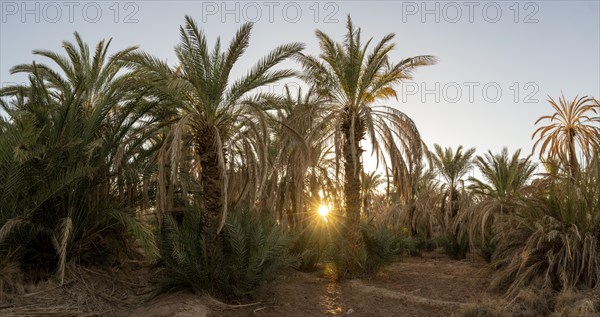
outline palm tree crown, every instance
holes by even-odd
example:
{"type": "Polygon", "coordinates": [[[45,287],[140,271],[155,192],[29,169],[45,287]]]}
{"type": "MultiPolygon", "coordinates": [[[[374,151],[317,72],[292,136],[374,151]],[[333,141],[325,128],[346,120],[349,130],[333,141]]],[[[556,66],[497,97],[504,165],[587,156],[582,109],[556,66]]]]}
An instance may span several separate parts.
{"type": "Polygon", "coordinates": [[[500,154],[493,155],[490,151],[483,156],[477,156],[475,163],[482,175],[481,179],[473,177],[469,178],[470,183],[469,188],[479,199],[478,203],[472,209],[469,216],[472,224],[470,237],[475,237],[477,231],[482,237],[487,233],[496,217],[514,211],[516,206],[524,196],[523,192],[535,171],[536,165],[531,162],[529,157],[523,158],[520,157],[521,150],[518,150],[510,157],[507,148],[503,148],[500,154]]]}
{"type": "Polygon", "coordinates": [[[349,15],[346,24],[347,31],[343,42],[337,42],[320,30],[316,30],[321,52],[319,56],[299,55],[304,70],[303,79],[318,89],[318,93],[324,96],[330,103],[336,118],[335,143],[336,158],[343,160],[344,173],[345,221],[349,247],[355,254],[361,247],[360,229],[361,193],[362,151],[360,143],[368,134],[373,151],[378,161],[382,160],[386,168],[390,164],[396,175],[406,175],[419,164],[423,155],[423,144],[415,124],[407,115],[393,108],[378,104],[396,96],[396,85],[405,79],[410,79],[413,71],[420,66],[433,65],[437,60],[432,56],[420,56],[403,59],[398,63],[392,63],[389,58],[389,54],[396,46],[391,42],[395,34],[390,34],[371,47],[372,39],[362,42],[360,29],[355,28],[349,15]]]}
{"type": "Polygon", "coordinates": [[[459,146],[454,152],[450,146],[444,149],[438,144],[434,144],[435,152],[432,158],[434,166],[435,166],[439,174],[451,188],[455,188],[456,183],[465,176],[472,164],[472,157],[475,152],[475,148],[471,148],[463,153],[463,147],[459,146]]]}
{"type": "Polygon", "coordinates": [[[445,180],[446,188],[442,202],[441,210],[443,221],[444,230],[449,230],[460,209],[459,193],[457,189],[457,183],[465,176],[472,164],[472,157],[475,152],[475,148],[470,148],[463,153],[463,147],[459,146],[454,152],[450,146],[444,149],[438,144],[434,144],[435,152],[432,159],[435,168],[440,176],[445,180]]]}
{"type": "Polygon", "coordinates": [[[548,101],[556,112],[551,115],[546,115],[539,118],[535,123],[536,125],[544,120],[550,120],[549,124],[538,128],[533,134],[532,138],[539,134],[539,139],[534,143],[533,152],[540,143],[540,157],[546,154],[548,159],[553,160],[557,159],[564,164],[569,166],[570,174],[573,176],[579,168],[579,162],[577,158],[577,150],[581,151],[582,159],[590,159],[593,154],[600,146],[600,103],[592,98],[586,96],[569,101],[562,95],[557,102],[550,97],[548,101]]]}

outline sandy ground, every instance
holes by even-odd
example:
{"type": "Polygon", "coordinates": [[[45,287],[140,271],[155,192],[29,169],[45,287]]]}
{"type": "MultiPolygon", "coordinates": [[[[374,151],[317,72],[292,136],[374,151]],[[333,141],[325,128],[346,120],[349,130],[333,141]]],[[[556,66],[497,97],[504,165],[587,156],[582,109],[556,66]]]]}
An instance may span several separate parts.
{"type": "Polygon", "coordinates": [[[483,261],[473,258],[460,261],[452,260],[433,251],[420,257],[406,258],[387,267],[381,273],[369,280],[357,280],[338,282],[331,276],[330,269],[326,265],[322,270],[312,273],[293,272],[266,286],[257,292],[256,305],[234,309],[229,309],[216,312],[218,316],[240,317],[245,316],[348,316],[450,316],[466,304],[482,301],[485,297],[490,274],[483,261]]]}
{"type": "Polygon", "coordinates": [[[437,252],[429,252],[420,257],[405,258],[388,266],[373,278],[337,281],[333,264],[325,264],[316,272],[306,273],[290,270],[281,275],[277,280],[258,289],[253,298],[238,305],[227,305],[210,298],[189,293],[164,294],[156,298],[151,297],[152,286],[147,283],[152,272],[146,268],[128,272],[102,273],[81,269],[74,280],[60,286],[49,282],[36,285],[34,289],[27,289],[24,294],[0,301],[0,316],[116,316],[149,317],[175,316],[180,317],[224,316],[231,317],[258,316],[289,317],[316,316],[451,316],[467,304],[480,302],[489,297],[486,290],[491,272],[483,261],[477,258],[470,258],[460,261],[452,260],[437,252]]]}

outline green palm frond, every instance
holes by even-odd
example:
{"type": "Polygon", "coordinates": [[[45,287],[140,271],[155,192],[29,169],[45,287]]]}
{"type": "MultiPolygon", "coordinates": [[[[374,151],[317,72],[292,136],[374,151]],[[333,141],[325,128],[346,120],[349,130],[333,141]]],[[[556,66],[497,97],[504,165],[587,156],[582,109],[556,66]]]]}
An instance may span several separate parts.
{"type": "Polygon", "coordinates": [[[187,288],[199,292],[207,291],[224,296],[245,296],[263,282],[272,279],[276,273],[295,264],[296,258],[289,254],[290,240],[273,220],[248,212],[229,212],[224,231],[224,258],[222,267],[211,267],[207,265],[205,237],[201,230],[201,211],[192,209],[185,212],[181,221],[171,217],[166,217],[161,235],[161,242],[160,291],[170,291],[187,288]]]}
{"type": "Polygon", "coordinates": [[[514,212],[523,202],[527,196],[526,192],[537,166],[531,162],[529,157],[521,158],[519,149],[510,156],[506,147],[498,154],[494,154],[490,151],[483,156],[477,156],[475,163],[482,175],[481,179],[470,177],[469,189],[476,197],[477,202],[469,208],[464,210],[460,216],[461,221],[469,222],[469,235],[472,244],[483,243],[491,238],[493,234],[491,230],[495,221],[499,220],[504,215],[514,212]]]}
{"type": "MultiPolygon", "coordinates": [[[[13,248],[18,240],[29,241],[26,248],[44,248],[55,244],[59,279],[63,280],[67,263],[75,259],[94,259],[96,252],[118,254],[114,241],[121,243],[129,239],[128,231],[139,237],[144,245],[152,245],[152,236],[141,232],[142,225],[128,212],[141,194],[135,185],[142,176],[142,168],[151,160],[148,155],[140,155],[139,150],[148,146],[159,127],[151,117],[154,104],[143,97],[138,89],[128,89],[130,75],[115,58],[134,53],[135,47],[128,48],[108,57],[110,41],[101,41],[92,51],[76,32],[75,43],[63,42],[65,56],[50,51],[38,50],[33,53],[49,60],[52,66],[35,62],[29,65],[18,65],[12,69],[12,73],[26,73],[29,77],[29,84],[2,88],[0,95],[8,98],[1,103],[10,117],[10,123],[0,138],[0,174],[4,176],[0,182],[0,226],[4,227],[10,219],[29,219],[28,230],[12,230],[5,245],[13,248]],[[37,231],[44,232],[44,239],[32,239],[37,231]]],[[[105,257],[97,257],[95,261],[102,263],[105,257]]]]}
{"type": "Polygon", "coordinates": [[[495,233],[498,244],[494,264],[498,269],[491,285],[505,289],[509,293],[514,293],[522,287],[539,282],[554,289],[562,290],[577,287],[597,287],[600,282],[599,240],[600,216],[600,161],[596,153],[588,165],[581,173],[575,183],[568,175],[555,177],[551,182],[542,183],[534,188],[538,191],[513,213],[506,216],[495,224],[495,233]]]}

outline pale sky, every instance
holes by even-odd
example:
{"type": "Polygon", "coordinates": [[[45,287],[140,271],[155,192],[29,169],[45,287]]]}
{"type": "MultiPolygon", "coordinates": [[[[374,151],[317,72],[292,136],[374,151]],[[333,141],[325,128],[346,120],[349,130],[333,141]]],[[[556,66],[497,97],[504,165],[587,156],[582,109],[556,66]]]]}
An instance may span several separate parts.
{"type": "Polygon", "coordinates": [[[46,62],[30,52],[35,49],[48,49],[62,53],[61,41],[74,39],[72,33],[77,30],[92,47],[101,39],[112,37],[111,52],[133,45],[175,64],[173,49],[179,38],[179,26],[184,23],[184,14],[191,15],[205,31],[211,42],[219,35],[226,44],[244,21],[255,22],[250,48],[237,66],[237,74],[245,72],[256,59],[280,44],[295,41],[307,43],[305,52],[316,54],[319,48],[313,31],[320,29],[341,41],[345,30],[346,15],[350,13],[355,25],[362,28],[364,38],[373,36],[377,40],[389,33],[395,33],[397,46],[391,55],[397,62],[404,57],[426,54],[439,57],[438,65],[420,69],[414,75],[414,80],[399,87],[399,101],[391,100],[387,103],[408,114],[416,123],[427,145],[476,147],[478,155],[491,150],[496,153],[505,145],[512,151],[521,147],[526,154],[531,150],[535,119],[552,111],[545,99],[550,95],[556,99],[563,93],[569,100],[578,95],[600,96],[600,1],[456,1],[269,1],[265,2],[205,1],[52,1],[14,1],[0,0],[0,82],[4,85],[24,81],[24,76],[10,76],[9,69],[18,63],[46,62]]]}

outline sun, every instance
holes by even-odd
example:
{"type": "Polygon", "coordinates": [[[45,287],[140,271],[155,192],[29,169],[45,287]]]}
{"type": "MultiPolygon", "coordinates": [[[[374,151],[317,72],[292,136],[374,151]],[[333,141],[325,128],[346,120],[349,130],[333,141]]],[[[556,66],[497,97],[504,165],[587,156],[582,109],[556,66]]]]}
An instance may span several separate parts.
{"type": "Polygon", "coordinates": [[[318,213],[321,217],[325,217],[327,216],[329,212],[329,208],[325,205],[321,205],[318,209],[318,213]]]}

